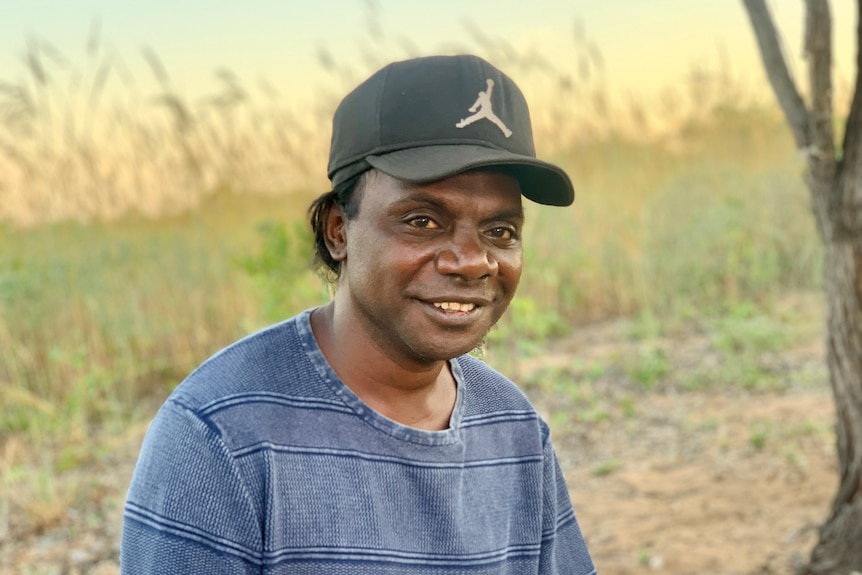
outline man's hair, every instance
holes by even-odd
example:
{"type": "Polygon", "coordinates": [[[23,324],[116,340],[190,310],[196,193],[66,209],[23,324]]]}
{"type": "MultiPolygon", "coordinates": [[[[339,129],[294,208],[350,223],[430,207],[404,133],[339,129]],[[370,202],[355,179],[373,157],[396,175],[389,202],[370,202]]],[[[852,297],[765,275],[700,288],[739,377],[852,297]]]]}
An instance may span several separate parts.
{"type": "Polygon", "coordinates": [[[348,220],[352,220],[358,215],[362,189],[369,174],[369,170],[348,179],[336,186],[330,191],[323,194],[313,201],[308,210],[308,215],[314,238],[314,256],[313,265],[318,274],[325,280],[331,283],[336,283],[341,273],[341,263],[333,259],[326,244],[325,235],[326,219],[331,209],[339,206],[348,220]]]}

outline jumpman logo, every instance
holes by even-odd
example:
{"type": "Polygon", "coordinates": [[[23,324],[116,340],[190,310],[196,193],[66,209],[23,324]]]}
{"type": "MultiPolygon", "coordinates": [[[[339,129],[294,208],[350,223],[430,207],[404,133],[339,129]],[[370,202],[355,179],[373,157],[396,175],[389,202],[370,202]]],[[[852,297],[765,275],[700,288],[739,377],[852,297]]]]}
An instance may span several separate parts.
{"type": "Polygon", "coordinates": [[[454,125],[458,128],[463,128],[481,119],[488,119],[498,127],[503,133],[506,138],[511,136],[512,132],[493,111],[491,99],[494,83],[492,79],[486,79],[487,89],[478,93],[478,97],[474,104],[467,110],[474,114],[461,120],[454,125]]]}

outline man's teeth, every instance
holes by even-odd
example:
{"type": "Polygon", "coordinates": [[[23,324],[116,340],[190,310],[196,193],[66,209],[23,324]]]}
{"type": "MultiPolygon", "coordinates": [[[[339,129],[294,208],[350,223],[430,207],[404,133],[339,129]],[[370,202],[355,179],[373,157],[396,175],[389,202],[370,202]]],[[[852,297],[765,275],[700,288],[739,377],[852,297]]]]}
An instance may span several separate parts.
{"type": "Polygon", "coordinates": [[[471,311],[475,308],[475,304],[469,303],[447,302],[435,302],[433,305],[444,310],[450,311],[454,311],[467,312],[471,311]]]}

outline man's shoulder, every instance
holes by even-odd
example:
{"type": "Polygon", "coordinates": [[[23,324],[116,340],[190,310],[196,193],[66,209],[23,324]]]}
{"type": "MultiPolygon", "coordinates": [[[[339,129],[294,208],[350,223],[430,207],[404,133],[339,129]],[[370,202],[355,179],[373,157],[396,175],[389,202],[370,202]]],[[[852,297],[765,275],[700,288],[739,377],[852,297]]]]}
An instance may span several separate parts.
{"type": "Polygon", "coordinates": [[[192,409],[227,396],[262,391],[277,393],[286,391],[294,380],[313,376],[314,368],[308,359],[306,348],[308,344],[306,340],[310,335],[303,330],[304,317],[307,312],[303,313],[255,332],[225,347],[201,363],[174,391],[173,397],[192,409]]]}
{"type": "Polygon", "coordinates": [[[457,363],[461,371],[465,392],[465,407],[462,425],[475,430],[492,424],[498,426],[503,425],[510,426],[510,432],[518,436],[519,441],[532,441],[532,437],[543,446],[549,437],[549,427],[520,388],[510,379],[479,359],[468,355],[457,358],[457,363]],[[534,434],[526,433],[530,429],[534,434]]]}
{"type": "Polygon", "coordinates": [[[483,361],[470,355],[463,355],[456,359],[461,370],[469,400],[469,404],[482,411],[495,410],[522,410],[534,412],[534,408],[524,394],[512,380],[494,369],[483,361]]]}

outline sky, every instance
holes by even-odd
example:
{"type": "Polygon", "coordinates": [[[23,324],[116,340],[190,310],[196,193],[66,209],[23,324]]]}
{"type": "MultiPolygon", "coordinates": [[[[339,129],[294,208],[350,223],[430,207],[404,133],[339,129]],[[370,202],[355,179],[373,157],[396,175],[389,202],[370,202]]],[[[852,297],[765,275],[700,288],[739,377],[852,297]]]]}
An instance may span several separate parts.
{"type": "MultiPolygon", "coordinates": [[[[246,82],[266,82],[299,99],[312,98],[317,88],[334,80],[320,70],[317,54],[324,48],[339,62],[352,63],[368,38],[366,23],[369,5],[375,6],[385,41],[379,49],[396,60],[404,57],[403,39],[423,53],[443,52],[454,44],[470,44],[464,22],[472,22],[489,36],[505,39],[518,47],[531,47],[563,68],[578,57],[573,34],[577,21],[602,54],[606,84],[614,91],[644,97],[683,80],[693,68],[724,69],[743,84],[765,85],[755,44],[741,0],[378,0],[150,0],[146,2],[123,0],[0,0],[3,6],[0,21],[0,80],[14,82],[25,74],[22,58],[29,38],[45,38],[77,66],[86,66],[86,42],[97,22],[104,47],[110,47],[142,83],[153,77],[140,54],[145,46],[159,55],[179,92],[201,94],[218,86],[213,71],[220,67],[230,69],[246,82]]],[[[848,85],[852,82],[853,34],[857,17],[851,0],[832,0],[837,80],[848,85]]],[[[770,4],[798,78],[805,75],[802,60],[803,0],[772,0],[770,4]]]]}

